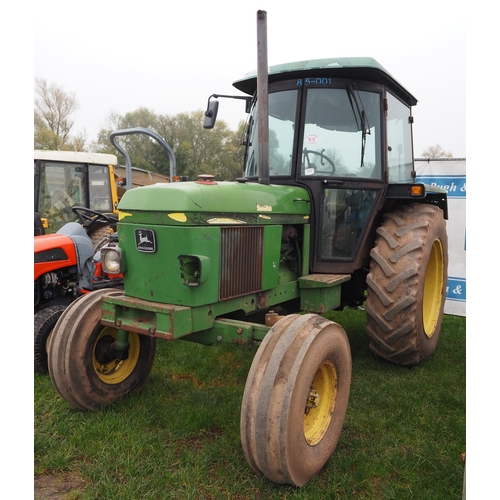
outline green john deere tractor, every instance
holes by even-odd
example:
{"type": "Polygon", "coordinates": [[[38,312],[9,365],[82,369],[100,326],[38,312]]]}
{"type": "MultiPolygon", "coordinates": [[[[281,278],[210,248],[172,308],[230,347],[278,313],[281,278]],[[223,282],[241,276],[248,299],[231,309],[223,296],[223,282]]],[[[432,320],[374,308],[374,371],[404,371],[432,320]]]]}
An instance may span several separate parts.
{"type": "MultiPolygon", "coordinates": [[[[320,315],[331,310],[364,304],[367,315],[367,332],[373,353],[395,364],[416,365],[430,357],[436,349],[442,320],[447,279],[447,196],[443,191],[415,182],[412,148],[412,107],[417,100],[372,58],[310,60],[267,68],[267,57],[259,57],[258,70],[233,83],[244,95],[249,111],[243,176],[235,182],[223,182],[206,175],[195,181],[147,186],[128,191],[119,202],[118,247],[102,249],[105,271],[124,273],[124,290],[98,290],[71,304],[63,313],[52,334],[48,355],[50,376],[58,392],[73,407],[84,410],[96,409],[144,386],[153,364],[157,339],[192,341],[208,345],[224,342],[259,345],[246,382],[241,409],[241,441],[250,468],[275,482],[301,486],[317,474],[333,452],[341,433],[350,391],[351,357],[348,339],[342,327],[320,315]]],[[[209,99],[205,125],[213,126],[219,102],[209,99]]]]}

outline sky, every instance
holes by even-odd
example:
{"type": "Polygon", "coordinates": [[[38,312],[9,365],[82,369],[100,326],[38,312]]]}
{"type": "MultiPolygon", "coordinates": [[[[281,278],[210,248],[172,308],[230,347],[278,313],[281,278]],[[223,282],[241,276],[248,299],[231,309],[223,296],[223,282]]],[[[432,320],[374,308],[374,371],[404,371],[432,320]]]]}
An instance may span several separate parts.
{"type": "MultiPolygon", "coordinates": [[[[416,7],[402,11],[400,1],[312,2],[290,7],[291,3],[277,0],[236,2],[232,0],[218,0],[197,3],[187,2],[163,3],[144,0],[140,2],[110,0],[97,2],[93,0],[80,4],[50,0],[34,3],[34,76],[74,94],[79,104],[75,117],[74,132],[84,132],[89,140],[96,139],[98,131],[105,126],[111,112],[121,115],[146,107],[158,114],[172,115],[204,109],[212,93],[241,95],[231,84],[257,67],[257,10],[267,11],[268,65],[319,58],[364,56],[373,57],[420,101],[414,108],[414,153],[418,158],[427,147],[437,144],[457,158],[466,157],[465,97],[465,11],[459,1],[451,10],[449,2],[424,0],[416,7]]],[[[224,99],[220,104],[218,117],[235,130],[239,121],[246,118],[243,102],[224,99]]]]}

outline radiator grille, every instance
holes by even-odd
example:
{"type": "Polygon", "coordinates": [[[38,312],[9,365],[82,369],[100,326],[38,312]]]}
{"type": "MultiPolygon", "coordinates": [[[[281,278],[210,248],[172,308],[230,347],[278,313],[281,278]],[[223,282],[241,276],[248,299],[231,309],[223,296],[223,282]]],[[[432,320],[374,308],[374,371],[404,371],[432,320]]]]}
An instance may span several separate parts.
{"type": "Polygon", "coordinates": [[[245,227],[221,227],[221,257],[219,298],[222,300],[262,290],[262,271],[263,265],[262,261],[263,247],[263,227],[245,227]]]}

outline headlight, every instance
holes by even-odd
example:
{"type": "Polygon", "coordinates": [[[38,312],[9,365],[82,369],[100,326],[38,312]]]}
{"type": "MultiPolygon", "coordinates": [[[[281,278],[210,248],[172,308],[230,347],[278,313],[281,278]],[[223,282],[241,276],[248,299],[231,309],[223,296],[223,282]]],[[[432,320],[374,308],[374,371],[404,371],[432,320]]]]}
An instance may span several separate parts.
{"type": "Polygon", "coordinates": [[[102,258],[102,262],[104,273],[117,274],[122,272],[122,258],[121,251],[119,247],[103,247],[101,250],[102,258]]]}

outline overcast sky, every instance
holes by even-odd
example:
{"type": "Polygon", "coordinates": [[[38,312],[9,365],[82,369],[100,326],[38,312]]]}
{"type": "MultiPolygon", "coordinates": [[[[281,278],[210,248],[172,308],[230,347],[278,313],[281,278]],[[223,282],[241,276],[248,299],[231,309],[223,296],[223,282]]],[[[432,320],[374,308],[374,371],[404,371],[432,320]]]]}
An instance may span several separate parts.
{"type": "MultiPolygon", "coordinates": [[[[204,109],[210,94],[240,94],[231,83],[257,67],[257,9],[266,10],[267,17],[269,65],[318,58],[364,56],[374,57],[420,101],[413,109],[415,152],[417,157],[430,145],[438,144],[456,157],[465,157],[465,12],[458,3],[425,0],[403,10],[401,1],[311,2],[293,3],[274,0],[237,2],[233,0],[217,0],[206,2],[181,2],[91,0],[81,4],[49,0],[35,3],[34,50],[34,76],[60,86],[68,93],[74,93],[79,103],[73,131],[85,131],[89,140],[94,140],[112,110],[121,115],[145,106],[158,114],[174,114],[204,109]]],[[[239,121],[246,118],[242,101],[221,100],[218,116],[235,129],[239,121]]]]}

